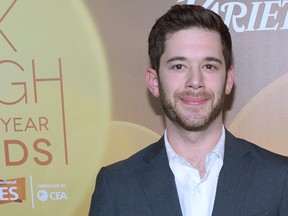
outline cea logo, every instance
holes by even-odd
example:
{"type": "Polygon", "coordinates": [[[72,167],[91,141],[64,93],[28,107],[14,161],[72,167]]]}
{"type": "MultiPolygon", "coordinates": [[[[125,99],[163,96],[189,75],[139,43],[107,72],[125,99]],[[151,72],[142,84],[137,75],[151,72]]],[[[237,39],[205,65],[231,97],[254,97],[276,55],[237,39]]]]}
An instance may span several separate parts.
{"type": "Polygon", "coordinates": [[[66,193],[64,192],[49,192],[49,193],[45,190],[40,190],[39,192],[38,190],[37,196],[38,200],[42,201],[43,202],[47,201],[48,199],[56,201],[62,200],[66,200],[68,199],[66,193]]]}

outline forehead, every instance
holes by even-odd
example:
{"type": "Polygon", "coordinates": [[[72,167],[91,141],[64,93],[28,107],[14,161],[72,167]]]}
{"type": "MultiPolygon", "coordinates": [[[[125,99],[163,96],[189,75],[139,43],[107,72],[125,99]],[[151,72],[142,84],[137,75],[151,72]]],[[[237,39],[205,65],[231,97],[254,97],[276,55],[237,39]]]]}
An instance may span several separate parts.
{"type": "Polygon", "coordinates": [[[193,27],[194,28],[190,28],[178,31],[172,34],[167,35],[166,38],[165,42],[165,46],[163,54],[173,52],[184,52],[191,51],[199,53],[204,51],[211,52],[218,52],[218,54],[222,53],[222,46],[220,34],[218,32],[204,29],[203,28],[193,27]]]}

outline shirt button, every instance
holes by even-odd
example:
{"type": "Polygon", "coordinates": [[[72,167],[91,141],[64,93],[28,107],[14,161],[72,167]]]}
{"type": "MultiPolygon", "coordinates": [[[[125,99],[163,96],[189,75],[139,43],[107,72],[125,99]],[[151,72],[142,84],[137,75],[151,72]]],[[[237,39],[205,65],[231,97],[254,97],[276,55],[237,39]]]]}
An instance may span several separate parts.
{"type": "Polygon", "coordinates": [[[199,187],[197,190],[198,193],[201,193],[201,189],[199,187]]]}

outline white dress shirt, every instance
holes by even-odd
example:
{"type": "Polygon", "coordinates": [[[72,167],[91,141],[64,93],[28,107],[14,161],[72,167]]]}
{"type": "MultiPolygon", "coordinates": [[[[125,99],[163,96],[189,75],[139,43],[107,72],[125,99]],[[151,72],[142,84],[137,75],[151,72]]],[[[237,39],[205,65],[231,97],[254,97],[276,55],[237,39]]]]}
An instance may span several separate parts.
{"type": "Polygon", "coordinates": [[[176,153],[171,146],[168,141],[166,130],[164,136],[165,141],[165,145],[168,157],[170,167],[174,175],[179,199],[183,216],[211,216],[213,209],[218,179],[219,174],[223,164],[224,152],[225,130],[223,125],[222,133],[217,145],[215,147],[206,157],[206,172],[205,176],[201,179],[199,171],[191,165],[183,158],[176,153]]]}

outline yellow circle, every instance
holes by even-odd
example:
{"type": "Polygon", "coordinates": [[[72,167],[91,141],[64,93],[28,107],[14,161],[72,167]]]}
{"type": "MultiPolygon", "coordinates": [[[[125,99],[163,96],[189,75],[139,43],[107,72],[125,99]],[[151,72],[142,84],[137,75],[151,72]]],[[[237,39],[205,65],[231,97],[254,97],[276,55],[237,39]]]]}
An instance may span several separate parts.
{"type": "Polygon", "coordinates": [[[2,137],[2,143],[6,140],[18,140],[20,144],[9,145],[9,153],[0,151],[2,172],[2,179],[25,177],[26,183],[26,199],[21,203],[2,204],[1,213],[9,215],[37,215],[87,215],[95,181],[95,177],[106,149],[110,115],[110,87],[108,69],[100,37],[87,9],[81,0],[63,1],[30,0],[12,1],[1,3],[1,17],[7,10],[7,14],[0,24],[0,28],[3,33],[0,37],[1,55],[2,64],[0,63],[1,76],[5,77],[1,82],[0,100],[13,103],[8,105],[1,103],[1,116],[3,120],[0,126],[2,137]],[[45,188],[48,198],[44,201],[36,195],[45,184],[57,186],[53,188],[45,188]],[[18,161],[17,165],[7,166],[7,156],[12,161],[18,161]],[[37,161],[46,162],[41,166],[37,161]],[[23,93],[27,96],[21,99],[23,93]],[[62,208],[68,204],[69,208],[62,208]],[[3,122],[7,123],[7,128],[3,122]]]}

